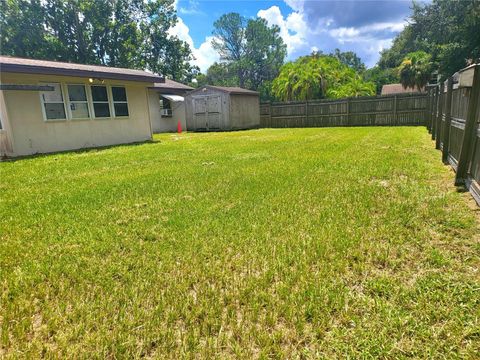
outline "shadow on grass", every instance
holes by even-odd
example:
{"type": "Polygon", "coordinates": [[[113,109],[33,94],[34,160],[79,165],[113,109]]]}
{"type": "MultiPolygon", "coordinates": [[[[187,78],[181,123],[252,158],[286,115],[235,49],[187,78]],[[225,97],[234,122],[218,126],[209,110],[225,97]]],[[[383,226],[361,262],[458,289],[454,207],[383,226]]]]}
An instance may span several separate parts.
{"type": "Polygon", "coordinates": [[[134,147],[144,145],[159,143],[162,141],[153,139],[139,142],[126,143],[110,145],[104,146],[92,147],[77,149],[61,151],[44,153],[40,153],[29,155],[14,157],[4,157],[0,159],[0,162],[15,162],[24,160],[28,159],[39,158],[45,158],[58,155],[65,154],[78,154],[96,152],[107,150],[114,148],[123,147],[134,147]]]}

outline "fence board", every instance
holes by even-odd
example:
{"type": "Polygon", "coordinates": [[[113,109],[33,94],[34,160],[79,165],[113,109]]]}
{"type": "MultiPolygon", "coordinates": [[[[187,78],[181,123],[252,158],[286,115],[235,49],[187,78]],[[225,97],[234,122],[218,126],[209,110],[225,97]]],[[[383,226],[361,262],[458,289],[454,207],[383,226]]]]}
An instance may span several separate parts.
{"type": "Polygon", "coordinates": [[[394,95],[374,97],[350,98],[331,100],[319,100],[304,102],[284,102],[262,103],[260,107],[260,117],[261,127],[319,127],[342,126],[384,126],[407,125],[424,125],[427,111],[427,94],[416,94],[394,95]]]}

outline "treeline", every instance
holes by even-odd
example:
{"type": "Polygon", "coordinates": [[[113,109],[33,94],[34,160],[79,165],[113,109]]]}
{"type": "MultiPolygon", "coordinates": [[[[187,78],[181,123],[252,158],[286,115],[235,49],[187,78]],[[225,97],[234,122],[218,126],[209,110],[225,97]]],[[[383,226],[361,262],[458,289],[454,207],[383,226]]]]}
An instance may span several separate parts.
{"type": "Polygon", "coordinates": [[[236,13],[222,15],[214,24],[212,45],[220,56],[220,61],[214,64],[203,74],[191,64],[192,52],[187,43],[169,34],[169,30],[177,21],[173,0],[98,0],[2,0],[0,6],[1,54],[33,58],[143,69],[162,74],[172,79],[198,86],[206,84],[242,87],[259,91],[263,100],[297,100],[372,95],[380,92],[384,84],[401,82],[404,86],[422,88],[426,83],[446,77],[480,58],[480,0],[451,1],[447,0],[435,0],[426,4],[412,3],[412,14],[405,29],[396,37],[391,48],[383,51],[377,66],[367,69],[355,52],[343,52],[337,49],[329,54],[317,52],[301,57],[295,61],[285,63],[287,51],[278,26],[269,26],[263,18],[247,19],[236,13]]]}
{"type": "Polygon", "coordinates": [[[168,31],[177,21],[173,0],[126,0],[106,1],[76,0],[72,1],[58,0],[1,0],[0,5],[0,21],[1,53],[7,55],[40,59],[103,65],[150,70],[180,81],[191,81],[199,69],[189,64],[192,57],[191,50],[186,42],[168,35],[168,31]]]}
{"type": "Polygon", "coordinates": [[[365,74],[366,80],[375,81],[378,90],[385,83],[402,81],[405,85],[415,83],[419,84],[426,83],[425,79],[435,81],[444,79],[464,67],[480,60],[480,1],[474,0],[453,1],[449,0],[434,0],[430,4],[420,4],[413,2],[413,14],[408,20],[408,24],[404,29],[394,40],[392,47],[381,52],[381,56],[377,66],[368,70],[365,74]],[[417,80],[413,79],[415,70],[418,72],[417,80]]]}

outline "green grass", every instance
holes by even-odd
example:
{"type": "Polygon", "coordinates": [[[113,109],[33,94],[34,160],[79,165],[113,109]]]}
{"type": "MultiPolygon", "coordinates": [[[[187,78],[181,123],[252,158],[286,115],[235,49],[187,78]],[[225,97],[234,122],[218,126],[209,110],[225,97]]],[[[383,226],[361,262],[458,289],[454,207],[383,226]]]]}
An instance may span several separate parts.
{"type": "Polygon", "coordinates": [[[424,128],[376,128],[286,129],[202,134],[160,135],[152,143],[28,158],[0,164],[0,357],[161,358],[319,358],[477,358],[480,351],[480,251],[478,212],[471,206],[468,194],[457,193],[453,185],[453,172],[443,164],[424,128]]]}

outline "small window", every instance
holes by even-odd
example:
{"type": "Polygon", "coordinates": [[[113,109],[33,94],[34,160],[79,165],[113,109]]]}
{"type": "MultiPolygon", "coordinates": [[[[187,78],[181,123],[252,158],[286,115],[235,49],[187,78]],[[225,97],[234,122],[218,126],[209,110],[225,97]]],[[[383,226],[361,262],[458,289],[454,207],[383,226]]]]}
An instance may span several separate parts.
{"type": "Polygon", "coordinates": [[[169,99],[163,98],[160,94],[160,100],[159,98],[161,113],[161,117],[172,117],[172,105],[169,99]]]}
{"type": "Polygon", "coordinates": [[[129,116],[128,105],[127,100],[126,91],[125,87],[113,86],[111,87],[112,91],[114,110],[115,117],[125,117],[129,116]]]}
{"type": "Polygon", "coordinates": [[[57,83],[50,83],[48,84],[41,84],[53,87],[54,91],[44,91],[40,93],[41,97],[42,105],[43,106],[46,120],[55,120],[66,119],[64,100],[61,85],[57,83]]]}
{"type": "Polygon", "coordinates": [[[110,111],[108,98],[107,87],[105,86],[91,86],[92,100],[93,104],[93,108],[95,117],[110,117],[110,111]]]}
{"type": "Polygon", "coordinates": [[[68,85],[68,93],[70,104],[70,110],[72,119],[85,119],[90,117],[87,98],[86,94],[86,90],[84,85],[68,85]]]}

